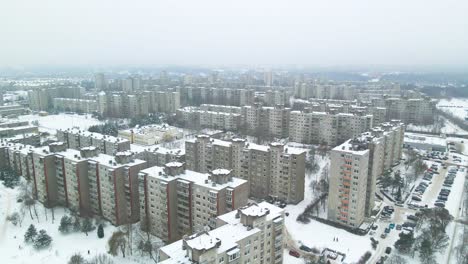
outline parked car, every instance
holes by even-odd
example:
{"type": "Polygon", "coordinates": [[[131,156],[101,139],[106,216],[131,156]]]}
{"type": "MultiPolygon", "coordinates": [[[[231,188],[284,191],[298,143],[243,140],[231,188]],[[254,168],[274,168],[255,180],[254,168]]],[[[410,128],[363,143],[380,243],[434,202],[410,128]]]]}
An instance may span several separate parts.
{"type": "Polygon", "coordinates": [[[382,239],[385,239],[387,237],[387,233],[382,233],[381,236],[382,239]]]}
{"type": "Polygon", "coordinates": [[[407,218],[408,220],[417,221],[418,221],[418,217],[417,217],[413,215],[408,215],[407,218]]]}
{"type": "Polygon", "coordinates": [[[401,230],[402,228],[402,226],[400,225],[396,225],[396,230],[401,230]]]}
{"type": "Polygon", "coordinates": [[[312,252],[312,249],[304,245],[301,245],[299,249],[304,251],[307,252],[312,252]]]}
{"type": "Polygon", "coordinates": [[[442,208],[445,208],[445,203],[440,202],[436,202],[435,201],[434,206],[442,208]]]}
{"type": "Polygon", "coordinates": [[[439,199],[437,200],[447,201],[448,199],[448,197],[446,196],[440,196],[440,194],[437,198],[439,199]]]}
{"type": "Polygon", "coordinates": [[[410,227],[414,228],[416,225],[416,223],[412,222],[406,222],[401,225],[404,227],[410,227]]]}
{"type": "Polygon", "coordinates": [[[388,254],[392,253],[391,252],[391,247],[386,247],[385,253],[388,254]]]}
{"type": "Polygon", "coordinates": [[[301,257],[300,256],[300,253],[294,250],[290,250],[289,253],[289,255],[293,256],[297,258],[301,257]]]}

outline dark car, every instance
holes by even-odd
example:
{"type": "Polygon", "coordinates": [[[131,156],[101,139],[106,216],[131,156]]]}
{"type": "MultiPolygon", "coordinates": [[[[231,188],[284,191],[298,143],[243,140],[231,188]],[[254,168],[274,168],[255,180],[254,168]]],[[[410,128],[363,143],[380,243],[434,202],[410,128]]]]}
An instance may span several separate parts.
{"type": "Polygon", "coordinates": [[[418,217],[417,217],[413,215],[409,215],[408,214],[407,219],[414,221],[418,221],[418,217]]]}
{"type": "Polygon", "coordinates": [[[392,247],[386,247],[385,253],[388,254],[390,254],[392,249],[390,248],[392,247]]]}
{"type": "Polygon", "coordinates": [[[440,193],[450,194],[451,191],[447,189],[441,189],[440,193]]]}
{"type": "Polygon", "coordinates": [[[294,250],[290,250],[289,253],[289,255],[293,256],[297,258],[301,257],[300,256],[300,253],[294,250]]]}
{"type": "Polygon", "coordinates": [[[304,245],[301,245],[299,249],[304,251],[307,252],[312,252],[312,249],[304,245]]]}
{"type": "Polygon", "coordinates": [[[436,207],[445,208],[445,203],[437,202],[434,204],[436,207]]]}
{"type": "Polygon", "coordinates": [[[439,200],[446,201],[448,200],[448,197],[446,196],[440,196],[440,195],[437,197],[439,200]]]}
{"type": "Polygon", "coordinates": [[[412,222],[406,222],[402,224],[402,227],[413,227],[413,229],[416,225],[416,223],[412,222]]]}

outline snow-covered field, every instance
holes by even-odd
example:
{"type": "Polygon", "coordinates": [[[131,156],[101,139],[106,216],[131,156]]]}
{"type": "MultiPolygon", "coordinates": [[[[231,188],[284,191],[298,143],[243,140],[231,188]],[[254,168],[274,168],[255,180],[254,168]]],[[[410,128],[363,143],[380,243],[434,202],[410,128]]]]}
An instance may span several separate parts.
{"type": "MultiPolygon", "coordinates": [[[[367,251],[371,251],[371,245],[368,237],[355,235],[343,230],[312,220],[307,225],[296,221],[297,216],[312,202],[316,195],[309,190],[310,183],[315,180],[318,180],[324,168],[329,166],[329,157],[321,157],[316,154],[316,160],[318,161],[320,168],[318,172],[310,175],[306,175],[305,187],[306,189],[304,200],[296,205],[289,205],[284,209],[290,214],[286,219],[286,227],[289,234],[294,241],[297,247],[303,244],[309,247],[314,247],[321,250],[326,247],[346,254],[346,262],[349,263],[357,262],[362,255],[367,251]],[[336,237],[338,238],[338,242],[332,240],[336,237]]],[[[285,254],[284,263],[304,263],[303,261],[290,256],[286,250],[285,254]]],[[[322,210],[322,217],[326,217],[322,210]]]]}
{"type": "Polygon", "coordinates": [[[468,133],[468,132],[464,130],[455,124],[448,120],[444,118],[444,125],[440,130],[436,129],[434,125],[427,125],[423,126],[419,125],[415,125],[411,124],[407,125],[407,130],[415,131],[420,132],[439,133],[450,134],[467,135],[468,133]]]}
{"type": "MultiPolygon", "coordinates": [[[[34,221],[32,220],[27,209],[24,215],[23,221],[20,226],[15,226],[11,223],[6,221],[6,217],[14,212],[20,212],[20,204],[16,202],[16,197],[18,193],[17,189],[12,190],[5,187],[0,182],[0,263],[11,264],[66,264],[72,255],[79,252],[84,258],[89,259],[98,254],[107,254],[107,243],[110,236],[117,228],[108,223],[104,229],[105,238],[99,239],[95,230],[90,232],[87,237],[85,233],[80,232],[63,235],[58,230],[61,217],[66,213],[64,208],[54,208],[55,219],[52,224],[52,217],[50,208],[46,210],[40,203],[36,203],[37,212],[39,216],[38,221],[33,212],[34,221]],[[49,248],[41,250],[34,249],[33,246],[24,242],[24,235],[30,224],[34,224],[37,230],[44,229],[52,237],[53,241],[49,248]],[[88,256],[88,249],[90,253],[88,256]]],[[[115,264],[129,263],[134,264],[139,263],[144,264],[153,263],[148,257],[141,257],[138,253],[138,261],[134,261],[128,258],[116,257],[112,258],[115,264]]]]}
{"type": "Polygon", "coordinates": [[[468,98],[453,98],[449,100],[448,99],[444,99],[440,100],[437,104],[437,108],[445,112],[451,113],[453,115],[459,118],[464,120],[468,115],[468,98]]]}
{"type": "Polygon", "coordinates": [[[87,130],[91,126],[104,123],[94,118],[89,114],[85,115],[71,114],[61,113],[56,115],[40,116],[36,114],[27,115],[19,116],[18,120],[24,121],[28,121],[32,122],[37,120],[39,123],[39,130],[42,132],[48,132],[55,135],[57,129],[65,129],[69,128],[76,127],[87,130]]]}

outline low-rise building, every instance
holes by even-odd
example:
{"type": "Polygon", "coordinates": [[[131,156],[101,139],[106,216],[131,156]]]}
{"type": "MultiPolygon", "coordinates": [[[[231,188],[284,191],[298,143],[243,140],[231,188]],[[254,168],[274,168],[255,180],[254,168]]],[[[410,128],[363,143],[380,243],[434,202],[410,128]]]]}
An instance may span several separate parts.
{"type": "Polygon", "coordinates": [[[146,145],[151,145],[158,144],[162,142],[167,142],[172,141],[176,139],[180,139],[183,135],[182,131],[176,127],[170,126],[166,124],[161,125],[150,125],[137,128],[133,129],[121,130],[118,133],[118,137],[123,138],[129,140],[131,144],[146,145]]]}

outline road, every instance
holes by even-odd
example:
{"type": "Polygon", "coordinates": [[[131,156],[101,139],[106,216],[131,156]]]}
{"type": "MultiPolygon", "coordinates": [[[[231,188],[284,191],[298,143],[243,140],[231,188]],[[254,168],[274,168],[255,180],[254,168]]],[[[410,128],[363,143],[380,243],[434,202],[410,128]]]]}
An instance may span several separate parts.
{"type": "MultiPolygon", "coordinates": [[[[463,203],[466,199],[467,194],[468,190],[468,185],[466,182],[465,184],[462,197],[460,200],[459,208],[463,209],[462,210],[458,210],[456,216],[454,216],[454,221],[455,227],[451,236],[451,238],[450,247],[447,255],[446,262],[447,264],[450,263],[451,258],[453,251],[456,246],[454,242],[457,237],[456,234],[459,232],[457,232],[460,225],[464,224],[457,221],[461,220],[465,220],[467,214],[466,210],[463,210],[464,206],[463,207],[463,203]]],[[[466,181],[468,177],[468,174],[465,178],[466,181]]]]}

